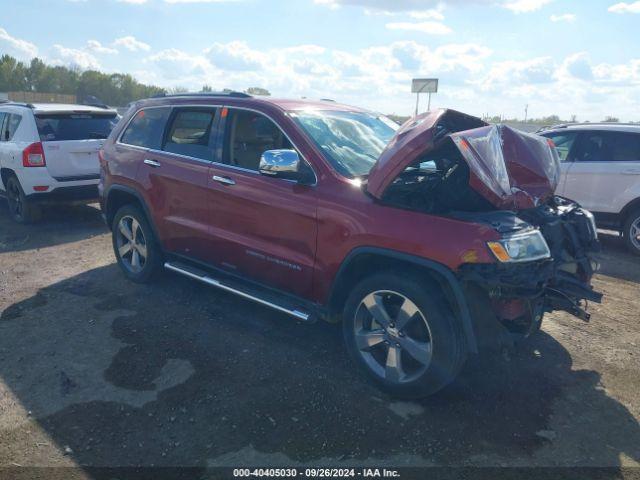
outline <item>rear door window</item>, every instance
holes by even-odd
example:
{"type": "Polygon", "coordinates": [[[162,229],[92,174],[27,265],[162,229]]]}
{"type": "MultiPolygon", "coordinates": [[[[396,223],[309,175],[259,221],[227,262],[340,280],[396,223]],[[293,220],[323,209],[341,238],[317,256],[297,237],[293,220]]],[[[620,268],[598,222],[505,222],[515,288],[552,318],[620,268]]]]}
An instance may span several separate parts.
{"type": "Polygon", "coordinates": [[[163,150],[168,152],[211,161],[213,160],[214,143],[212,139],[212,131],[214,127],[216,115],[216,108],[195,109],[187,108],[182,108],[175,111],[168,129],[163,147],[163,150]]]}
{"type": "Polygon", "coordinates": [[[171,107],[162,107],[160,108],[150,108],[141,110],[135,114],[134,118],[132,119],[121,137],[120,142],[125,144],[157,150],[161,150],[163,135],[167,121],[171,112],[171,107]]]}
{"type": "Polygon", "coordinates": [[[106,139],[117,122],[117,115],[113,114],[99,114],[72,113],[68,114],[39,114],[35,117],[38,130],[41,141],[63,141],[97,139],[106,139]]]}
{"type": "Polygon", "coordinates": [[[580,147],[576,154],[576,160],[583,162],[617,162],[640,161],[640,134],[628,132],[600,131],[584,132],[580,139],[580,147]]]}

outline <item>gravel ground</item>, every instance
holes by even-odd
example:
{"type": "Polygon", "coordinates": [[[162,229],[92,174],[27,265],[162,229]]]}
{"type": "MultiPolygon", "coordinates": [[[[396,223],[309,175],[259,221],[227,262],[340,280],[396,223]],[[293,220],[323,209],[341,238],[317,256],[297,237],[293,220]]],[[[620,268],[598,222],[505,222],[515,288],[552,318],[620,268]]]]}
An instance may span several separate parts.
{"type": "MultiPolygon", "coordinates": [[[[593,317],[589,325],[560,312],[547,317],[542,332],[510,359],[481,357],[468,363],[457,382],[433,397],[419,402],[401,402],[388,397],[367,384],[350,363],[342,346],[339,327],[324,324],[302,325],[283,315],[168,273],[150,287],[127,282],[115,266],[109,236],[94,206],[49,211],[43,224],[20,227],[9,221],[6,206],[0,202],[0,466],[220,466],[317,465],[590,466],[607,467],[640,466],[640,286],[640,259],[625,253],[621,240],[612,234],[603,234],[602,270],[593,283],[606,294],[603,305],[592,305],[593,317]]],[[[624,469],[619,475],[637,474],[637,469],[624,469]]]]}

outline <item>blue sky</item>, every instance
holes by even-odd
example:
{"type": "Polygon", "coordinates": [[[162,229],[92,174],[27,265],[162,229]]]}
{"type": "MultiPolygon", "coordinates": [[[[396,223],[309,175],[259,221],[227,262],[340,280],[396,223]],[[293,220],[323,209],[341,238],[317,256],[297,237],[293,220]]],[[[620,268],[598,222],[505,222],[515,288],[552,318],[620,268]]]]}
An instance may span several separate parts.
{"type": "Polygon", "coordinates": [[[9,53],[26,61],[36,55],[50,63],[130,73],[143,82],[198,90],[205,83],[217,88],[243,89],[260,85],[278,96],[330,98],[390,113],[409,114],[416,103],[409,90],[412,77],[439,77],[441,90],[433,99],[433,105],[450,107],[472,113],[523,117],[526,104],[532,117],[558,114],[565,118],[576,115],[579,120],[600,120],[610,115],[626,120],[640,120],[640,1],[590,0],[63,0],[0,0],[0,53],[9,53]]]}

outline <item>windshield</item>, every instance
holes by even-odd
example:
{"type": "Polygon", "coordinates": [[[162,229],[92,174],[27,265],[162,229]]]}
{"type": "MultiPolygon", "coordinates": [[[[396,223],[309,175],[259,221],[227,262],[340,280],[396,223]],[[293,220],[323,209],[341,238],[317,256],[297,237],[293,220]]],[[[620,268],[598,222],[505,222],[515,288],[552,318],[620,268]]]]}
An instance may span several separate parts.
{"type": "Polygon", "coordinates": [[[117,122],[117,116],[114,114],[107,115],[103,114],[47,114],[36,116],[36,123],[41,141],[60,141],[75,140],[98,139],[106,139],[117,122]]]}
{"type": "Polygon", "coordinates": [[[313,112],[297,112],[291,115],[296,121],[322,150],[335,169],[342,175],[351,178],[367,175],[388,143],[394,135],[399,126],[391,120],[383,116],[372,113],[362,112],[330,111],[315,111],[313,112]]]}

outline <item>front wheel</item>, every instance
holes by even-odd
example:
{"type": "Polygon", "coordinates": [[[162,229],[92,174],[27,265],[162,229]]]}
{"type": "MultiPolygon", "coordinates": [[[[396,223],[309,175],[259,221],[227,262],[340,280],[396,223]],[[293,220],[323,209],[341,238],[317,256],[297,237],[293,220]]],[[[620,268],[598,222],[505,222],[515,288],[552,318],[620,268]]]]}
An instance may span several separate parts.
{"type": "Polygon", "coordinates": [[[125,205],[117,211],[112,224],[112,242],[117,261],[124,274],[131,280],[137,283],[146,283],[152,280],[159,270],[162,264],[162,253],[146,217],[136,205],[125,205]]]}
{"type": "Polygon", "coordinates": [[[375,384],[392,395],[404,398],[419,398],[435,393],[453,380],[459,372],[466,359],[466,345],[461,326],[442,298],[442,290],[419,276],[380,273],[365,279],[356,286],[350,295],[344,310],[343,326],[346,345],[353,358],[375,384]]]}
{"type": "Polygon", "coordinates": [[[640,209],[632,212],[626,219],[623,228],[623,235],[628,250],[636,255],[640,255],[640,209]]]}

